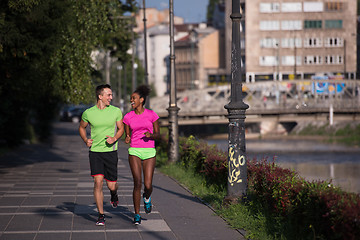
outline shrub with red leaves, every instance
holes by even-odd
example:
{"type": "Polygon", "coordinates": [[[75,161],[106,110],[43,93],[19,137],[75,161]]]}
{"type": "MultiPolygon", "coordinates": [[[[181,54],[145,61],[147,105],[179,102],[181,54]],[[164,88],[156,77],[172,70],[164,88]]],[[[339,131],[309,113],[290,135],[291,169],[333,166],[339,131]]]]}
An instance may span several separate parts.
{"type": "MultiPolygon", "coordinates": [[[[259,161],[253,160],[247,162],[248,182],[248,193],[252,200],[259,202],[272,216],[272,218],[282,219],[287,229],[283,231],[290,230],[292,235],[287,236],[288,239],[306,239],[310,238],[339,239],[359,239],[360,233],[360,198],[359,194],[345,192],[339,188],[333,186],[331,183],[323,181],[314,181],[310,182],[305,180],[294,171],[277,166],[274,162],[269,162],[266,158],[259,161]]],[[[224,187],[227,185],[227,176],[228,172],[227,157],[227,153],[220,151],[214,146],[209,146],[204,142],[199,142],[193,136],[180,139],[180,162],[184,168],[193,168],[198,174],[202,174],[208,183],[224,187]]],[[[159,144],[164,152],[168,150],[164,148],[165,144],[159,144]]]]}

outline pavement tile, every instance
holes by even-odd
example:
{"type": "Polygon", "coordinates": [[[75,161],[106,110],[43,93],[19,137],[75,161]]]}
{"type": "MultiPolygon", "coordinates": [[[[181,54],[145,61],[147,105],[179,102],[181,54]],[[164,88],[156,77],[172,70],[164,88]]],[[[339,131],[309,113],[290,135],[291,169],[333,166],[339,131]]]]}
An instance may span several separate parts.
{"type": "Polygon", "coordinates": [[[49,205],[74,205],[75,200],[75,196],[52,196],[51,201],[50,199],[49,205]]]}
{"type": "Polygon", "coordinates": [[[0,240],[33,240],[36,234],[36,233],[5,233],[0,236],[0,240]]]}
{"type": "MultiPolygon", "coordinates": [[[[65,233],[57,232],[55,233],[38,233],[35,238],[34,240],[69,240],[71,235],[71,233],[69,232],[65,233]]],[[[74,237],[73,240],[75,240],[74,237]]]]}
{"type": "Polygon", "coordinates": [[[60,214],[56,215],[44,215],[44,217],[40,226],[40,231],[53,230],[67,230],[71,229],[72,225],[72,220],[73,216],[69,214],[60,214]]]}
{"type": "Polygon", "coordinates": [[[22,206],[26,206],[31,205],[29,206],[36,205],[45,205],[49,204],[50,198],[51,197],[45,196],[30,196],[28,197],[23,201],[22,206]]]}
{"type": "Polygon", "coordinates": [[[102,240],[106,240],[106,236],[105,231],[101,231],[103,232],[73,232],[71,237],[73,237],[70,239],[77,240],[87,240],[91,239],[102,240]]]}
{"type": "MultiPolygon", "coordinates": [[[[137,240],[141,239],[141,236],[139,232],[135,231],[133,232],[107,232],[106,234],[107,240],[117,240],[121,239],[132,240],[137,240]]],[[[148,238],[144,238],[142,239],[146,239],[148,238]]]]}
{"type": "Polygon", "coordinates": [[[15,215],[11,221],[10,222],[6,229],[6,231],[37,231],[37,228],[38,230],[40,224],[43,217],[41,214],[33,214],[29,215],[15,215]]]}
{"type": "Polygon", "coordinates": [[[148,232],[140,232],[141,236],[142,239],[151,240],[175,240],[179,239],[173,234],[175,233],[169,232],[158,232],[150,231],[148,232]]]}
{"type": "Polygon", "coordinates": [[[26,197],[20,196],[22,197],[4,197],[0,199],[0,206],[20,206],[26,197]]]}
{"type": "Polygon", "coordinates": [[[10,220],[12,219],[13,215],[1,215],[0,220],[0,231],[4,231],[10,220]]]}

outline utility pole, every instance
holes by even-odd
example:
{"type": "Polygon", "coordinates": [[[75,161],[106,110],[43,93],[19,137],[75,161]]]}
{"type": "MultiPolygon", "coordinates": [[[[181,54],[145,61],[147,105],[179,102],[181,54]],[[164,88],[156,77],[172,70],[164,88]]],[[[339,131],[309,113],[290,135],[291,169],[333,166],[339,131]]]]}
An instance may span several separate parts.
{"type": "Polygon", "coordinates": [[[121,74],[122,66],[121,64],[117,66],[118,74],[118,101],[120,108],[121,106],[121,101],[122,97],[121,94],[122,96],[121,91],[121,74]]]}
{"type": "Polygon", "coordinates": [[[230,103],[224,106],[228,112],[229,125],[228,167],[228,175],[227,194],[226,201],[235,201],[239,198],[245,197],[247,193],[247,166],[245,154],[246,153],[245,144],[245,112],[249,106],[243,102],[242,83],[241,58],[241,48],[240,27],[242,15],[240,13],[240,0],[232,0],[232,13],[230,17],[232,21],[232,39],[231,62],[231,94],[230,103]]]}
{"type": "Polygon", "coordinates": [[[177,162],[179,157],[179,153],[178,130],[178,111],[181,109],[177,107],[176,93],[175,64],[174,38],[174,19],[173,0],[169,0],[169,18],[170,27],[169,25],[170,41],[170,87],[169,104],[169,108],[167,109],[169,113],[169,138],[168,142],[169,146],[169,151],[168,156],[170,162],[177,162]]]}
{"type": "Polygon", "coordinates": [[[344,65],[344,79],[346,79],[346,39],[344,39],[344,44],[343,42],[344,48],[344,55],[343,59],[344,65]]]}
{"type": "Polygon", "coordinates": [[[136,77],[135,60],[135,53],[136,49],[134,37],[134,33],[133,29],[134,25],[133,19],[131,19],[132,38],[132,92],[134,92],[136,88],[136,77]]]}
{"type": "MultiPolygon", "coordinates": [[[[143,0],[143,20],[144,28],[143,32],[144,36],[144,58],[145,76],[145,84],[148,85],[149,85],[148,76],[148,69],[147,52],[147,31],[146,20],[147,22],[146,15],[146,11],[145,0],[143,0]]],[[[150,97],[149,97],[146,102],[145,105],[146,108],[149,108],[150,104],[150,97]]]]}

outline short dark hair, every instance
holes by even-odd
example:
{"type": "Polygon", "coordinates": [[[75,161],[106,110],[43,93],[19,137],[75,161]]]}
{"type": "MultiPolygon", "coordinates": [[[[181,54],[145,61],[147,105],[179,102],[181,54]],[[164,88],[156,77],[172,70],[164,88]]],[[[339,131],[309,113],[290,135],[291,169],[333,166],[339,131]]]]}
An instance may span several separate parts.
{"type": "Polygon", "coordinates": [[[97,96],[101,95],[104,89],[107,88],[111,89],[111,86],[108,84],[101,84],[103,85],[98,85],[96,88],[96,99],[99,100],[99,97],[97,96]]]}
{"type": "Polygon", "coordinates": [[[134,92],[135,93],[139,94],[140,98],[143,98],[144,100],[142,104],[143,105],[145,104],[146,100],[146,98],[149,94],[151,90],[149,86],[145,85],[141,85],[139,86],[138,86],[134,92]]]}

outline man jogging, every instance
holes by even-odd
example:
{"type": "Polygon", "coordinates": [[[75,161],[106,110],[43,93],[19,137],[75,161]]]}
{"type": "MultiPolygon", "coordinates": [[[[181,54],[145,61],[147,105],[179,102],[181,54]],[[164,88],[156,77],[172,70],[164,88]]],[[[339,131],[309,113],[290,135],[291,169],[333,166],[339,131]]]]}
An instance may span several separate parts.
{"type": "Polygon", "coordinates": [[[122,119],[122,113],[120,109],[109,104],[113,98],[111,86],[107,84],[96,86],[97,104],[94,106],[88,109],[82,114],[82,118],[80,122],[79,131],[81,137],[89,149],[89,156],[91,175],[94,180],[94,197],[99,215],[96,225],[100,226],[105,225],[105,218],[103,206],[104,195],[103,192],[103,180],[105,179],[111,194],[111,204],[115,209],[118,204],[117,187],[117,166],[118,162],[117,151],[118,146],[117,142],[124,132],[124,127],[122,119]],[[87,138],[86,128],[89,124],[91,127],[91,138],[87,138]]]}

